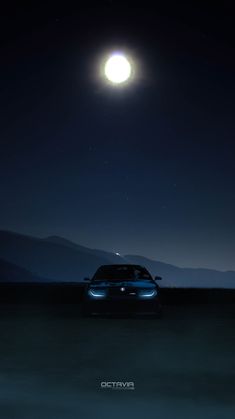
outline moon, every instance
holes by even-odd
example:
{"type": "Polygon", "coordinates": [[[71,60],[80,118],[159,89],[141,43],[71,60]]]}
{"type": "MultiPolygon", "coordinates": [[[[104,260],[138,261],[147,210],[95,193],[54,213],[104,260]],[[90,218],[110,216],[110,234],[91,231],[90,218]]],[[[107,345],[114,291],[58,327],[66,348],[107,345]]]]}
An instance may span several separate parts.
{"type": "Polygon", "coordinates": [[[125,55],[121,53],[113,53],[107,60],[104,67],[104,71],[105,75],[108,80],[109,81],[114,84],[121,84],[128,81],[127,80],[131,78],[132,69],[131,65],[129,61],[125,55]]]}

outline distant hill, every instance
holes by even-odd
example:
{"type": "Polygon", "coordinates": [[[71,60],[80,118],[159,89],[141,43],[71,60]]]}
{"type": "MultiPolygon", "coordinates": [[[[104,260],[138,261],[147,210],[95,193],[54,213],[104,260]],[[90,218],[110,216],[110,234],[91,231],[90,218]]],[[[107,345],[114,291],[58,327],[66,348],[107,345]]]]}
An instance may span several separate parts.
{"type": "Polygon", "coordinates": [[[25,282],[29,281],[33,282],[38,281],[42,282],[46,281],[65,282],[83,281],[84,277],[88,277],[92,276],[98,267],[103,264],[133,263],[143,265],[150,271],[152,275],[158,275],[162,276],[161,286],[180,287],[235,288],[235,272],[231,271],[225,272],[207,269],[200,269],[180,268],[173,265],[160,262],[136,255],[132,255],[120,256],[113,253],[84,247],[64,238],[57,236],[52,236],[41,239],[8,231],[0,231],[0,281],[20,281],[25,282]]]}
{"type": "Polygon", "coordinates": [[[45,282],[46,280],[38,276],[33,274],[29,271],[14,264],[2,259],[0,259],[0,283],[3,282],[23,282],[21,281],[28,282],[45,282]]]}
{"type": "Polygon", "coordinates": [[[180,268],[170,264],[165,263],[152,260],[141,256],[133,255],[127,255],[124,257],[132,263],[143,265],[149,270],[152,275],[157,275],[162,276],[163,280],[159,282],[162,286],[177,287],[198,287],[202,288],[206,287],[223,288],[235,288],[235,272],[233,271],[222,272],[217,270],[207,269],[180,268]]]}
{"type": "Polygon", "coordinates": [[[109,263],[114,263],[112,264],[118,263],[122,263],[123,261],[122,257],[117,255],[114,253],[108,252],[101,250],[88,248],[77,244],[67,239],[63,238],[59,236],[49,236],[42,240],[49,242],[57,244],[64,246],[69,247],[72,249],[87,253],[88,254],[105,258],[105,259],[109,260],[109,263]]]}
{"type": "Polygon", "coordinates": [[[0,231],[0,257],[5,260],[48,280],[61,281],[82,281],[85,276],[91,276],[100,265],[114,263],[122,263],[123,259],[119,256],[111,253],[89,249],[59,237],[50,237],[43,239],[33,237],[6,231],[0,231]]]}

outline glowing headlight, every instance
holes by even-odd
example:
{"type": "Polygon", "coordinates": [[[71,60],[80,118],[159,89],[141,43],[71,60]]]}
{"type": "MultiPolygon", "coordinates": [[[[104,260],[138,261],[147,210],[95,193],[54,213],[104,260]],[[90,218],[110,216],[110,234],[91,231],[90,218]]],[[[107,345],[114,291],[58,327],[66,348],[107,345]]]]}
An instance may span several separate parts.
{"type": "Polygon", "coordinates": [[[156,296],[157,295],[157,291],[155,290],[148,290],[150,291],[145,290],[144,291],[140,291],[139,293],[139,297],[144,298],[152,298],[156,296]]]}
{"type": "Polygon", "coordinates": [[[106,292],[103,290],[98,290],[90,289],[88,290],[88,294],[90,297],[97,298],[104,298],[106,296],[106,292]]]}

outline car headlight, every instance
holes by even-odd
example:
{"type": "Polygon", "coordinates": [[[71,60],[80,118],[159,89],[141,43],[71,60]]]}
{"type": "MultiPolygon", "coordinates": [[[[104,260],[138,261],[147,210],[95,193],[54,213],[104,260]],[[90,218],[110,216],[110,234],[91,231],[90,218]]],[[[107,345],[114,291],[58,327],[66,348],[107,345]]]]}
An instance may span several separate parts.
{"type": "Polygon", "coordinates": [[[153,289],[154,290],[143,290],[139,291],[139,297],[144,298],[152,298],[156,296],[157,294],[157,290],[153,289]]]}
{"type": "Polygon", "coordinates": [[[88,290],[88,295],[93,298],[103,298],[107,295],[106,294],[105,290],[91,289],[88,290]]]}

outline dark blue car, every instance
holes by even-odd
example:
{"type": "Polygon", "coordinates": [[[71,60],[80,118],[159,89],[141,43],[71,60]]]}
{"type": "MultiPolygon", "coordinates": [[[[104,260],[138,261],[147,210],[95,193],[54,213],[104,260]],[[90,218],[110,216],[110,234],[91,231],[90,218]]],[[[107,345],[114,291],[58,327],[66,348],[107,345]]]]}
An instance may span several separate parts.
{"type": "Polygon", "coordinates": [[[162,310],[159,295],[159,287],[155,281],[162,278],[158,276],[153,279],[147,269],[139,265],[125,264],[119,264],[117,265],[103,265],[99,268],[91,279],[85,278],[89,282],[85,288],[84,303],[83,307],[85,314],[114,313],[134,313],[151,314],[159,318],[162,310]]]}

